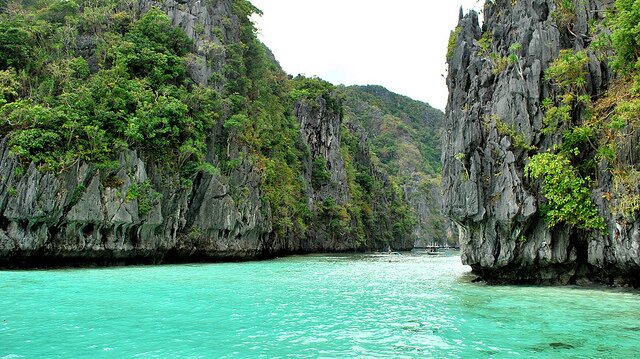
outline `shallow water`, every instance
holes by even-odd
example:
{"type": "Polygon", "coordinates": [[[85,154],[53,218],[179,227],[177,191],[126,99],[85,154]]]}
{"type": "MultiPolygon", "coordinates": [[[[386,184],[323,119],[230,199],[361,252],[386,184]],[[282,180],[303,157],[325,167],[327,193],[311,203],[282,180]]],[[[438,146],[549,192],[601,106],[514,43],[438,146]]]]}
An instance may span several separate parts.
{"type": "Polygon", "coordinates": [[[494,287],[470,283],[469,268],[461,265],[459,257],[409,256],[301,256],[262,262],[72,270],[0,272],[0,358],[157,357],[229,358],[282,357],[469,358],[473,357],[608,358],[638,357],[640,353],[640,293],[616,290],[537,287],[494,287]]]}

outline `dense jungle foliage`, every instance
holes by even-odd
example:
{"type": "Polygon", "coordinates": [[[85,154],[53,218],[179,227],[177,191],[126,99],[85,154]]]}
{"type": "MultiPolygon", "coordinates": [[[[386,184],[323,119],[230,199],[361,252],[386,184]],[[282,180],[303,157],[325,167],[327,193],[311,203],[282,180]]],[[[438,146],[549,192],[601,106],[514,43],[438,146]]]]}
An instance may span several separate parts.
{"type": "Polygon", "coordinates": [[[346,117],[356,119],[367,132],[370,138],[374,152],[387,172],[393,176],[401,176],[410,172],[421,172],[427,175],[434,176],[439,175],[441,168],[441,133],[444,121],[444,114],[440,111],[427,104],[392,92],[380,86],[371,85],[367,86],[357,86],[341,87],[340,92],[345,99],[346,117]],[[402,161],[413,161],[410,163],[402,163],[402,161]]]}
{"type": "MultiPolygon", "coordinates": [[[[329,199],[320,205],[310,205],[307,198],[309,189],[303,177],[310,150],[301,139],[299,125],[292,111],[296,101],[313,101],[322,96],[334,111],[342,111],[340,98],[332,85],[319,79],[293,78],[286,75],[257,38],[251,16],[261,12],[245,0],[233,0],[233,16],[222,21],[226,29],[214,28],[215,41],[205,42],[214,72],[207,86],[196,83],[189,75],[189,69],[199,48],[182,30],[173,28],[166,14],[156,7],[142,14],[134,10],[137,2],[128,0],[26,0],[0,2],[0,133],[13,153],[26,164],[35,163],[41,171],[63,172],[79,161],[87,161],[99,168],[112,169],[118,166],[117,158],[124,149],[136,150],[147,160],[171,171],[181,187],[188,188],[199,173],[227,176],[243,163],[249,163],[261,174],[263,201],[270,204],[275,234],[279,236],[303,236],[311,223],[322,213],[339,234],[355,236],[364,244],[373,235],[391,238],[407,234],[415,220],[403,200],[401,191],[395,182],[386,183],[386,176],[358,162],[356,156],[358,136],[343,125],[343,154],[348,172],[349,202],[340,205],[329,199]],[[228,34],[234,26],[240,29],[236,39],[228,34]]],[[[322,161],[316,161],[315,185],[327,179],[322,161]]]]}

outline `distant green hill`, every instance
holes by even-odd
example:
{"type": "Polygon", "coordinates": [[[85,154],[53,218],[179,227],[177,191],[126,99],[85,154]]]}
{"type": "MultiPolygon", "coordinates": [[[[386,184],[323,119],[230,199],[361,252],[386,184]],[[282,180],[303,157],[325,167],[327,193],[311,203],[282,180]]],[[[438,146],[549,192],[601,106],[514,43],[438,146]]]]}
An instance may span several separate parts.
{"type": "Polygon", "coordinates": [[[357,118],[369,135],[374,151],[390,175],[401,176],[416,172],[432,175],[439,174],[441,167],[440,161],[441,154],[440,135],[444,120],[444,114],[439,110],[432,107],[428,104],[392,92],[381,86],[374,85],[342,87],[338,89],[344,94],[345,118],[357,118]]]}
{"type": "Polygon", "coordinates": [[[361,126],[369,138],[374,159],[402,188],[406,199],[413,209],[419,224],[414,233],[418,240],[423,242],[444,241],[446,237],[446,221],[440,213],[439,194],[441,163],[441,148],[440,141],[444,120],[444,113],[428,104],[392,92],[381,86],[369,85],[361,86],[338,87],[338,91],[342,94],[344,109],[344,121],[348,124],[361,126]]]}

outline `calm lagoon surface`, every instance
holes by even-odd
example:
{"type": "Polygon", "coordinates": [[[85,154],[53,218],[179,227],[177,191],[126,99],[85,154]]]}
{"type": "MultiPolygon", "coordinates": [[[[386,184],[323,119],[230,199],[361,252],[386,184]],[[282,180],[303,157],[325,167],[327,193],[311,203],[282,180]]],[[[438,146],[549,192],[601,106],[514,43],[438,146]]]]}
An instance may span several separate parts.
{"type": "Polygon", "coordinates": [[[588,358],[640,358],[640,296],[638,292],[599,288],[490,286],[471,283],[470,268],[462,265],[458,256],[417,256],[405,254],[388,256],[348,255],[325,255],[299,256],[260,262],[36,271],[0,271],[0,358],[124,358],[129,357],[172,358],[274,358],[278,357],[379,358],[483,358],[487,357],[588,358]]]}

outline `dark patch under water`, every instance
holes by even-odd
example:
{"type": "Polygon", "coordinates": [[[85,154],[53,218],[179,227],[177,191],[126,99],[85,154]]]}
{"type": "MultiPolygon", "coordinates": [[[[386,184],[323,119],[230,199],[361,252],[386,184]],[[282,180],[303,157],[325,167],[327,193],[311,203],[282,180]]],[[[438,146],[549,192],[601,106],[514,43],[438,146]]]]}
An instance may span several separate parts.
{"type": "Polygon", "coordinates": [[[576,348],[572,345],[567,343],[556,342],[552,342],[554,343],[549,343],[549,346],[554,349],[572,349],[576,348]]]}

